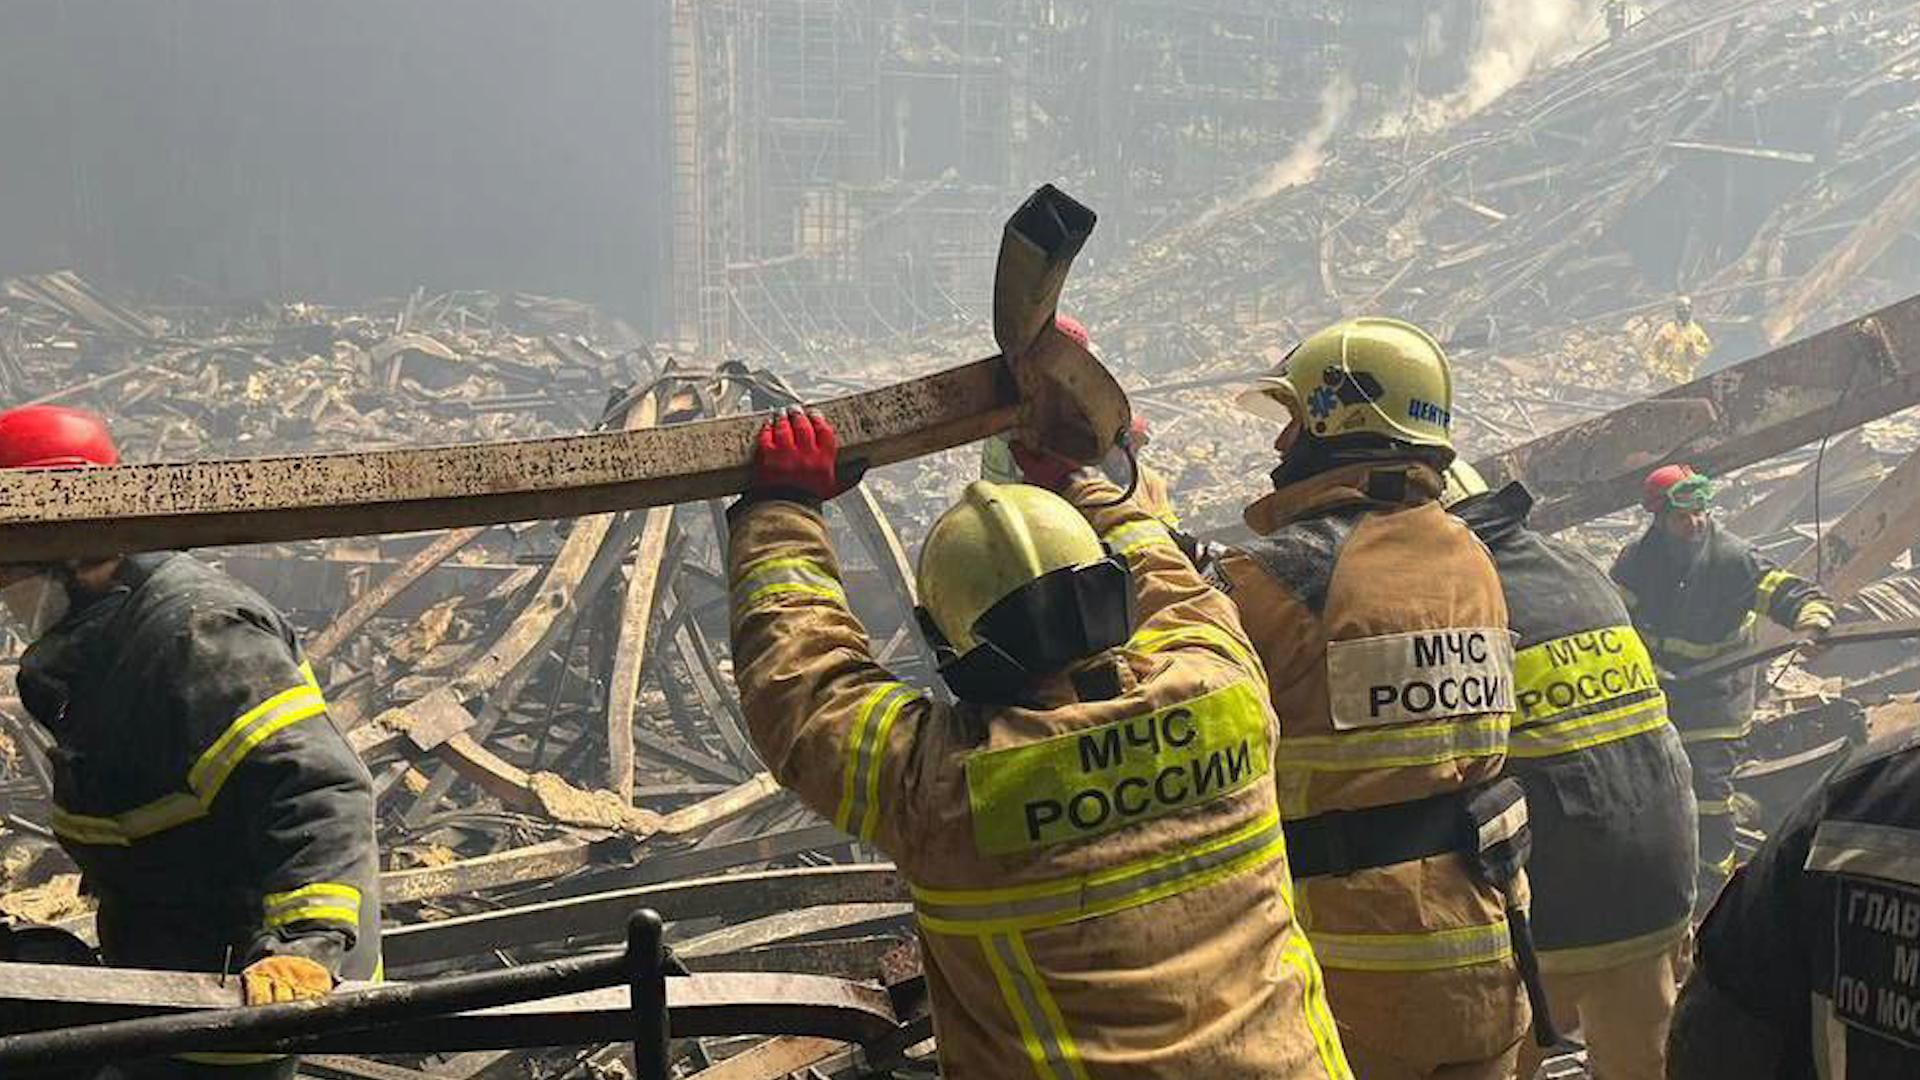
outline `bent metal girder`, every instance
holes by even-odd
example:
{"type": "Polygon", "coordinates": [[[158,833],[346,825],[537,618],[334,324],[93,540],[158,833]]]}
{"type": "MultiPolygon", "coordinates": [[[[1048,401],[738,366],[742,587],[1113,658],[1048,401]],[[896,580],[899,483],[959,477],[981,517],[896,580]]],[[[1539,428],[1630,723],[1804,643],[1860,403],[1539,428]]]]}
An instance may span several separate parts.
{"type": "Polygon", "coordinates": [[[1473,462],[1493,487],[1515,479],[1524,481],[1540,501],[1531,518],[1535,527],[1553,532],[1637,503],[1643,474],[1661,463],[1687,462],[1716,475],[1751,464],[1920,403],[1920,299],[1918,295],[1643,400],[1473,462]]]}
{"type": "MultiPolygon", "coordinates": [[[[82,470],[16,470],[0,473],[0,561],[41,561],[136,551],[402,532],[591,514],[721,497],[746,489],[759,415],[649,429],[510,442],[182,463],[148,463],[82,470]]],[[[1000,355],[918,379],[818,404],[841,434],[843,461],[871,468],[921,456],[1018,428],[1025,437],[1082,462],[1098,460],[1126,428],[1129,410],[1121,388],[1091,354],[1052,328],[1051,320],[1067,270],[1094,226],[1094,213],[1049,185],[1040,189],[1008,220],[996,269],[994,329],[1000,355]]]]}

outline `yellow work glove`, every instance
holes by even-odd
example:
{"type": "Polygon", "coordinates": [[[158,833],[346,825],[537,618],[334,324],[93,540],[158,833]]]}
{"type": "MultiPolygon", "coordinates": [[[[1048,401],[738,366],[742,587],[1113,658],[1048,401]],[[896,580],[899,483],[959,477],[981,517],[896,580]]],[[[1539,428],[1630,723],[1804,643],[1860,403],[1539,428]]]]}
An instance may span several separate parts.
{"type": "Polygon", "coordinates": [[[303,956],[284,955],[262,958],[242,971],[246,1005],[259,1005],[323,997],[329,994],[335,985],[333,975],[324,965],[303,956]]]}

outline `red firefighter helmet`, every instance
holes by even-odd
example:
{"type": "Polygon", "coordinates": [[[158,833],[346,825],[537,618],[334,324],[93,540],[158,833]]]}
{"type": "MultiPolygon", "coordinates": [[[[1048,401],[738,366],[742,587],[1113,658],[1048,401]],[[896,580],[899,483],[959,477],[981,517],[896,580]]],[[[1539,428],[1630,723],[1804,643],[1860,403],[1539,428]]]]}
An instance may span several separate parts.
{"type": "Polygon", "coordinates": [[[1071,316],[1056,312],[1055,319],[1055,325],[1058,330],[1083,348],[1090,348],[1090,334],[1086,327],[1078,320],[1071,316]]]}
{"type": "Polygon", "coordinates": [[[1670,493],[1675,486],[1696,475],[1693,468],[1686,464],[1669,464],[1657,468],[1648,474],[1643,481],[1642,504],[1647,511],[1656,513],[1668,507],[1670,493]]]}
{"type": "Polygon", "coordinates": [[[106,421],[96,413],[55,405],[30,405],[0,412],[0,468],[53,468],[116,465],[120,459],[106,421]]]}

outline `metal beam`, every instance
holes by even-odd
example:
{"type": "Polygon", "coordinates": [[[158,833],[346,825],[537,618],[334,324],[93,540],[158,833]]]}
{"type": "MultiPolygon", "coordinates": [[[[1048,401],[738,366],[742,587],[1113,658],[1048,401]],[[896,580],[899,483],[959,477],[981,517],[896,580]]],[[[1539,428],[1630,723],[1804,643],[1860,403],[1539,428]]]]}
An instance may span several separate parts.
{"type": "Polygon", "coordinates": [[[487,526],[475,526],[447,532],[391,573],[377,585],[364,593],[331,621],[306,647],[306,654],[313,661],[322,661],[348,640],[375,615],[385,608],[422,577],[452,555],[487,531],[487,526]]]}
{"type": "Polygon", "coordinates": [[[1718,475],[1920,403],[1920,297],[1914,297],[1609,414],[1579,423],[1474,463],[1494,487],[1513,479],[1525,481],[1540,501],[1532,517],[1536,527],[1554,531],[1636,503],[1640,479],[1648,469],[1663,462],[1685,461],[1718,475]],[[1705,416],[1703,423],[1685,424],[1677,419],[1690,412],[1705,416]]]}

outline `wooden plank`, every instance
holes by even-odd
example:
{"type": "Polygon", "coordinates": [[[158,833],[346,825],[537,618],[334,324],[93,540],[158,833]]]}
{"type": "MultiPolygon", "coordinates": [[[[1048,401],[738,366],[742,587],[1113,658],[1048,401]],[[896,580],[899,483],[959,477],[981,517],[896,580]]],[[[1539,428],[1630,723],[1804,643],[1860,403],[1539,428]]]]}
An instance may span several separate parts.
{"type": "Polygon", "coordinates": [[[842,1049],[846,1044],[833,1040],[807,1036],[781,1036],[767,1041],[740,1054],[693,1074],[688,1080],[780,1080],[828,1058],[842,1049]]]}
{"type": "Polygon", "coordinates": [[[339,613],[306,647],[306,655],[315,662],[324,660],[355,634],[373,617],[383,610],[411,586],[449,557],[488,530],[484,525],[450,531],[422,550],[339,613]]]}
{"type": "Polygon", "coordinates": [[[1777,344],[1787,339],[1819,306],[1827,302],[1838,289],[1856,280],[1903,235],[1920,211],[1920,166],[1915,166],[1903,177],[1873,211],[1840,243],[1829,250],[1785,297],[1773,305],[1761,325],[1769,343],[1777,344]]]}
{"type": "Polygon", "coordinates": [[[1882,575],[1899,554],[1909,548],[1920,534],[1920,450],[1910,454],[1882,478],[1878,485],[1837,521],[1823,531],[1818,544],[1798,556],[1787,569],[1802,576],[1813,578],[1817,566],[1822,571],[1821,586],[1837,602],[1846,600],[1862,586],[1882,575]]]}

